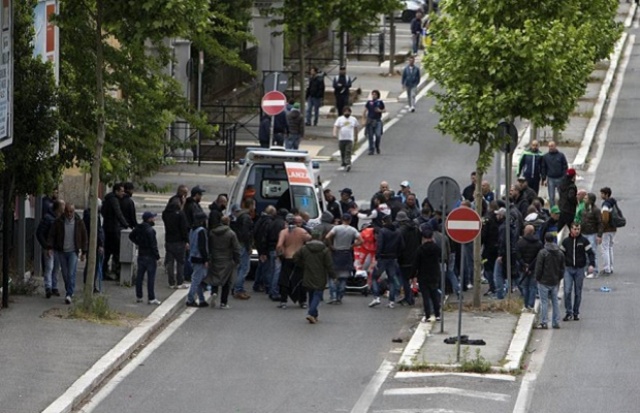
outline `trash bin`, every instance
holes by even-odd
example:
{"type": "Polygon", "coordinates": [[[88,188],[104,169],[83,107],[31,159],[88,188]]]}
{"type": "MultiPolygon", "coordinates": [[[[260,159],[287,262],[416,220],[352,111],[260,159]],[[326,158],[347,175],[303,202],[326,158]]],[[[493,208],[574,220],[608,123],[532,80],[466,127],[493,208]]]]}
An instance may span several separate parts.
{"type": "Polygon", "coordinates": [[[136,254],[135,251],[135,245],[129,238],[129,236],[132,231],[131,229],[123,229],[120,233],[120,261],[121,267],[120,284],[123,286],[129,286],[134,285],[135,281],[134,276],[134,266],[136,254]]]}

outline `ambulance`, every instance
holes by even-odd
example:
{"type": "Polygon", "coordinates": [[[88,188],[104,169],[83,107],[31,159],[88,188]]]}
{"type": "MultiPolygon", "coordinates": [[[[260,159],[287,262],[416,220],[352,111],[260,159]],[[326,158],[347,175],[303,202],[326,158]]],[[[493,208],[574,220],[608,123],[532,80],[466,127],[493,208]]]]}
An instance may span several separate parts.
{"type": "Polygon", "coordinates": [[[319,169],[319,164],[312,160],[308,152],[304,150],[288,150],[280,147],[270,148],[248,148],[246,158],[240,160],[241,169],[236,180],[232,186],[229,195],[229,205],[236,204],[242,206],[244,201],[251,198],[255,201],[256,211],[256,217],[260,215],[269,204],[277,208],[296,209],[309,215],[309,225],[314,226],[319,223],[322,210],[320,177],[314,171],[319,169]]]}

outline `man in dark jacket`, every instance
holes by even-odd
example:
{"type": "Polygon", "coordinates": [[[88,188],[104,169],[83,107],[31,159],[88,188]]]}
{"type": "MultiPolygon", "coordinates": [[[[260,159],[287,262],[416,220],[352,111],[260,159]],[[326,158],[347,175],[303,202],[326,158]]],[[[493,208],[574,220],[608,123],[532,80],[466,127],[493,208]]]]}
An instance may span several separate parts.
{"type": "Polygon", "coordinates": [[[352,85],[354,79],[347,75],[345,66],[341,66],[339,69],[339,74],[334,77],[332,84],[336,101],[337,117],[341,116],[345,107],[349,105],[350,89],[352,85]]]}
{"type": "Polygon", "coordinates": [[[420,231],[414,222],[408,216],[405,211],[400,211],[395,218],[398,225],[398,230],[402,237],[405,247],[401,252],[398,258],[398,263],[400,267],[400,275],[404,292],[404,298],[398,302],[402,304],[414,305],[415,302],[411,287],[412,270],[415,262],[416,253],[421,244],[421,236],[420,231]]]}
{"type": "Polygon", "coordinates": [[[421,40],[423,28],[422,27],[422,21],[423,13],[421,10],[417,10],[415,16],[410,23],[410,29],[412,37],[412,51],[413,55],[417,55],[421,40]]]}
{"type": "Polygon", "coordinates": [[[75,213],[75,208],[73,204],[67,203],[64,207],[64,214],[56,219],[53,223],[48,236],[47,243],[48,253],[51,255],[55,253],[60,263],[61,271],[65,286],[65,300],[66,304],[71,304],[76,282],[76,276],[78,258],[83,262],[88,248],[88,240],[86,228],[80,216],[75,213]]]}
{"type": "Polygon", "coordinates": [[[196,186],[191,189],[191,196],[185,200],[185,204],[183,210],[190,229],[193,227],[194,218],[195,214],[199,212],[203,212],[202,206],[200,204],[202,197],[203,193],[206,192],[204,189],[199,186],[196,186]]]}
{"type": "Polygon", "coordinates": [[[125,192],[123,197],[119,199],[122,213],[128,223],[128,227],[132,229],[138,224],[137,221],[135,203],[132,198],[134,189],[134,184],[130,182],[126,182],[122,184],[125,192]]]}
{"type": "Polygon", "coordinates": [[[559,187],[559,196],[558,205],[560,209],[560,215],[558,225],[558,232],[562,231],[565,225],[569,226],[574,220],[575,215],[578,202],[577,197],[577,187],[575,183],[576,173],[575,169],[571,168],[566,171],[566,174],[559,187]]]}
{"type": "Polygon", "coordinates": [[[556,142],[550,141],[548,145],[548,153],[542,157],[541,170],[541,174],[542,184],[548,186],[548,190],[549,202],[551,206],[555,206],[556,195],[556,191],[567,171],[568,165],[565,155],[557,149],[556,142]]]}
{"type": "Polygon", "coordinates": [[[580,233],[581,229],[579,224],[574,222],[570,227],[570,234],[562,242],[560,249],[564,254],[565,258],[564,285],[564,301],[566,314],[562,321],[579,320],[579,312],[581,301],[582,289],[585,276],[585,268],[588,264],[588,273],[593,274],[595,265],[595,255],[592,247],[588,240],[580,233]],[[572,307],[572,291],[574,294],[574,302],[572,307]]]}
{"type": "Polygon", "coordinates": [[[417,278],[423,302],[424,316],[422,319],[423,322],[431,321],[430,310],[431,306],[433,306],[436,321],[440,321],[440,285],[441,271],[440,266],[442,251],[440,247],[434,242],[433,233],[429,228],[422,231],[422,244],[419,248],[416,254],[413,267],[413,272],[417,278]]]}
{"type": "MultiPolygon", "coordinates": [[[[216,289],[220,287],[220,309],[226,309],[230,308],[228,304],[228,296],[231,290],[234,276],[240,259],[240,253],[241,247],[235,234],[225,222],[228,222],[228,217],[223,217],[218,211],[212,211],[210,222],[213,225],[209,232],[209,261],[207,281],[216,289]]],[[[215,303],[211,304],[215,307],[215,303]]]]}
{"type": "Polygon", "coordinates": [[[257,250],[259,258],[254,281],[253,288],[253,292],[269,292],[273,273],[272,263],[269,259],[269,252],[267,242],[267,235],[269,228],[272,223],[276,213],[275,207],[269,204],[265,209],[254,225],[253,236],[254,245],[257,250]]]}
{"type": "Polygon", "coordinates": [[[303,116],[300,111],[300,105],[297,101],[296,103],[294,103],[291,111],[287,115],[287,121],[289,129],[289,134],[285,144],[285,149],[292,149],[296,150],[299,149],[299,145],[301,140],[304,136],[305,121],[303,116]]]}
{"type": "Polygon", "coordinates": [[[336,275],[333,266],[330,249],[319,239],[322,234],[318,231],[312,231],[312,240],[306,244],[299,250],[295,254],[293,258],[295,264],[303,270],[303,285],[308,293],[308,300],[309,304],[306,319],[311,324],[317,323],[318,319],[318,307],[323,295],[323,291],[327,284],[328,278],[335,281],[336,275]]]}
{"type": "MultiPolygon", "coordinates": [[[[494,269],[494,277],[497,299],[504,299],[506,289],[511,287],[504,284],[506,279],[509,282],[513,280],[508,280],[507,263],[507,254],[510,254],[511,270],[512,279],[516,273],[516,245],[518,238],[518,232],[516,223],[512,220],[509,224],[510,248],[508,251],[506,242],[507,238],[506,230],[507,226],[507,219],[501,219],[499,229],[498,255],[494,269]]],[[[506,211],[501,207],[496,213],[501,216],[506,216],[506,211]]]]}
{"type": "Polygon", "coordinates": [[[538,328],[543,329],[547,329],[548,313],[548,304],[549,296],[551,296],[552,308],[552,325],[554,329],[560,328],[559,321],[558,294],[558,286],[565,270],[565,258],[559,247],[555,244],[556,240],[554,234],[547,233],[545,236],[545,243],[544,247],[538,254],[536,259],[535,274],[536,281],[538,282],[538,291],[540,299],[540,321],[538,328]]]}
{"type": "Polygon", "coordinates": [[[260,121],[259,128],[258,136],[260,147],[265,148],[270,148],[271,122],[271,117],[267,115],[263,115],[260,121]]]}
{"type": "Polygon", "coordinates": [[[121,210],[120,199],[124,197],[124,186],[120,183],[113,184],[113,191],[105,196],[102,205],[101,211],[103,218],[103,226],[105,237],[105,252],[103,266],[103,274],[105,279],[119,281],[120,277],[120,262],[119,258],[120,250],[120,231],[129,227],[129,223],[124,216],[121,210]],[[112,272],[115,276],[114,278],[109,277],[109,259],[113,257],[112,272]]]}
{"type": "Polygon", "coordinates": [[[249,271],[250,267],[250,258],[252,250],[252,238],[253,224],[248,211],[239,207],[239,205],[232,205],[231,210],[232,215],[231,228],[235,233],[238,239],[241,248],[240,259],[236,281],[233,290],[233,297],[237,299],[245,300],[250,298],[244,287],[245,278],[249,271]]]}
{"type": "MultiPolygon", "coordinates": [[[[100,216],[100,212],[98,212],[97,219],[98,217],[97,232],[97,240],[96,259],[94,277],[94,293],[102,293],[102,281],[103,277],[102,268],[102,264],[104,256],[104,233],[100,216]]],[[[83,212],[83,221],[89,238],[90,235],[91,221],[91,208],[86,208],[83,212]]],[[[86,284],[88,269],[88,265],[85,265],[83,276],[84,282],[86,284]]],[[[100,211],[100,204],[98,203],[99,207],[98,211],[100,211]]],[[[87,258],[89,255],[87,252],[87,258]]]]}
{"type": "Polygon", "coordinates": [[[484,294],[488,296],[495,293],[494,269],[498,255],[499,237],[499,230],[500,224],[504,218],[504,213],[507,209],[501,208],[505,211],[500,212],[500,216],[495,212],[499,210],[497,202],[491,202],[487,213],[484,217],[481,231],[482,251],[482,256],[484,271],[484,276],[489,284],[489,290],[484,294]]]}
{"type": "Polygon", "coordinates": [[[381,293],[378,283],[378,279],[384,271],[387,275],[387,282],[389,289],[389,299],[388,308],[395,308],[396,283],[398,266],[397,258],[401,255],[404,248],[404,241],[401,234],[392,223],[392,219],[390,215],[385,215],[382,219],[383,223],[383,227],[379,230],[377,238],[376,261],[377,259],[376,267],[372,279],[373,300],[369,303],[369,307],[373,307],[381,304],[380,297],[381,293]]]}
{"type": "Polygon", "coordinates": [[[129,235],[129,239],[138,247],[136,286],[136,303],[143,303],[143,286],[145,272],[147,275],[147,292],[149,305],[160,305],[161,303],[155,296],[155,280],[157,268],[157,263],[160,258],[159,254],[155,229],[154,229],[156,213],[147,211],[142,214],[142,223],[138,224],[129,235]]]}
{"type": "Polygon", "coordinates": [[[188,288],[184,283],[185,254],[188,250],[189,232],[190,228],[184,213],[180,207],[180,201],[177,199],[168,204],[161,216],[165,226],[165,255],[164,264],[169,286],[171,288],[188,288]]]}
{"type": "Polygon", "coordinates": [[[36,231],[36,238],[42,248],[43,261],[44,261],[43,271],[46,299],[52,296],[61,296],[57,287],[57,275],[60,269],[60,264],[55,254],[49,254],[48,237],[52,226],[56,219],[62,215],[64,211],[64,201],[60,200],[56,198],[52,203],[52,207],[45,211],[36,231]]]}
{"type": "Polygon", "coordinates": [[[310,70],[310,74],[308,87],[306,91],[307,104],[306,113],[306,125],[310,127],[312,115],[312,109],[313,111],[313,125],[317,126],[319,114],[319,109],[322,104],[322,101],[324,97],[325,88],[324,81],[324,73],[318,71],[318,68],[314,66],[310,70]]]}
{"type": "Polygon", "coordinates": [[[536,194],[539,192],[539,188],[541,176],[541,168],[543,155],[539,148],[539,142],[535,140],[531,142],[531,143],[529,148],[524,150],[520,159],[517,170],[517,176],[522,177],[526,180],[528,187],[532,189],[536,194]]]}
{"type": "Polygon", "coordinates": [[[290,131],[286,113],[284,111],[273,117],[273,123],[274,121],[273,130],[273,139],[272,144],[276,146],[284,146],[285,139],[289,134],[290,131]]]}
{"type": "Polygon", "coordinates": [[[517,258],[520,268],[520,277],[518,284],[523,296],[524,302],[525,311],[533,311],[535,303],[535,299],[537,290],[537,284],[534,276],[535,264],[538,252],[542,249],[543,245],[535,233],[535,229],[533,225],[526,225],[524,229],[524,234],[518,241],[516,246],[517,252],[517,258]]]}
{"type": "Polygon", "coordinates": [[[198,212],[194,217],[194,227],[189,234],[190,253],[189,260],[191,261],[193,269],[192,280],[187,297],[186,306],[193,307],[208,307],[209,305],[206,301],[204,295],[203,281],[207,274],[209,255],[208,235],[206,227],[207,223],[207,215],[203,212],[198,212]],[[198,301],[196,304],[195,297],[197,293],[198,301]]]}
{"type": "Polygon", "coordinates": [[[323,191],[324,197],[326,203],[325,210],[326,211],[332,214],[334,223],[340,220],[343,214],[340,204],[332,193],[328,188],[323,191]]]}

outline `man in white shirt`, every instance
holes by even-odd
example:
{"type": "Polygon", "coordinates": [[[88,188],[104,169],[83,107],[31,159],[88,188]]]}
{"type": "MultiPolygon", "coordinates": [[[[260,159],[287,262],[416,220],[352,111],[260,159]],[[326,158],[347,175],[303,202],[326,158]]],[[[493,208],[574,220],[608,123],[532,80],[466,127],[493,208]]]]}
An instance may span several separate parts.
{"type": "Polygon", "coordinates": [[[333,137],[339,139],[339,148],[341,156],[341,165],[346,168],[347,173],[351,170],[351,155],[355,138],[357,136],[359,125],[357,118],[351,116],[351,108],[346,106],[343,110],[343,115],[338,118],[337,119],[334,125],[333,132],[333,137]]]}

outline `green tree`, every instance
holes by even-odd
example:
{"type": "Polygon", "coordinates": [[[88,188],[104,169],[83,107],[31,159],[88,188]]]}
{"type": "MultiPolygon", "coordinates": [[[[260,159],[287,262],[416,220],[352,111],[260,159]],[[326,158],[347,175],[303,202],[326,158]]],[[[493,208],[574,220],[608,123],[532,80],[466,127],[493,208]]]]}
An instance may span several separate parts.
{"type": "MultiPolygon", "coordinates": [[[[180,86],[166,71],[172,57],[167,39],[180,38],[190,40],[195,47],[226,62],[242,64],[236,52],[221,44],[215,37],[220,30],[226,30],[225,35],[232,37],[236,34],[234,23],[212,6],[214,0],[88,0],[81,2],[62,2],[57,22],[61,31],[61,85],[62,95],[60,107],[64,122],[61,130],[67,162],[87,163],[91,171],[90,207],[91,211],[90,251],[96,251],[97,207],[98,184],[102,180],[110,182],[131,178],[149,176],[162,162],[166,128],[178,117],[207,132],[204,117],[194,112],[180,91],[180,86]]],[[[84,304],[89,308],[92,302],[93,277],[89,277],[84,292],[84,304]]],[[[89,274],[95,270],[95,254],[90,254],[88,265],[89,274]]]]}
{"type": "MultiPolygon", "coordinates": [[[[589,19],[577,20],[574,15],[584,2],[577,0],[560,2],[547,0],[531,3],[508,0],[489,2],[466,2],[453,0],[442,4],[442,14],[434,17],[430,28],[436,40],[424,60],[425,68],[443,89],[431,93],[437,98],[436,110],[440,115],[438,129],[458,142],[478,146],[478,157],[476,163],[478,184],[491,164],[493,155],[508,139],[497,136],[496,127],[501,120],[511,121],[519,117],[530,119],[539,125],[550,125],[560,130],[565,126],[578,98],[584,93],[587,79],[593,67],[593,62],[597,55],[592,36],[595,23],[589,19]]],[[[480,306],[480,244],[478,240],[474,247],[475,269],[474,305],[480,306]]],[[[481,209],[481,196],[480,185],[476,185],[475,197],[477,211],[481,209]]]]}

